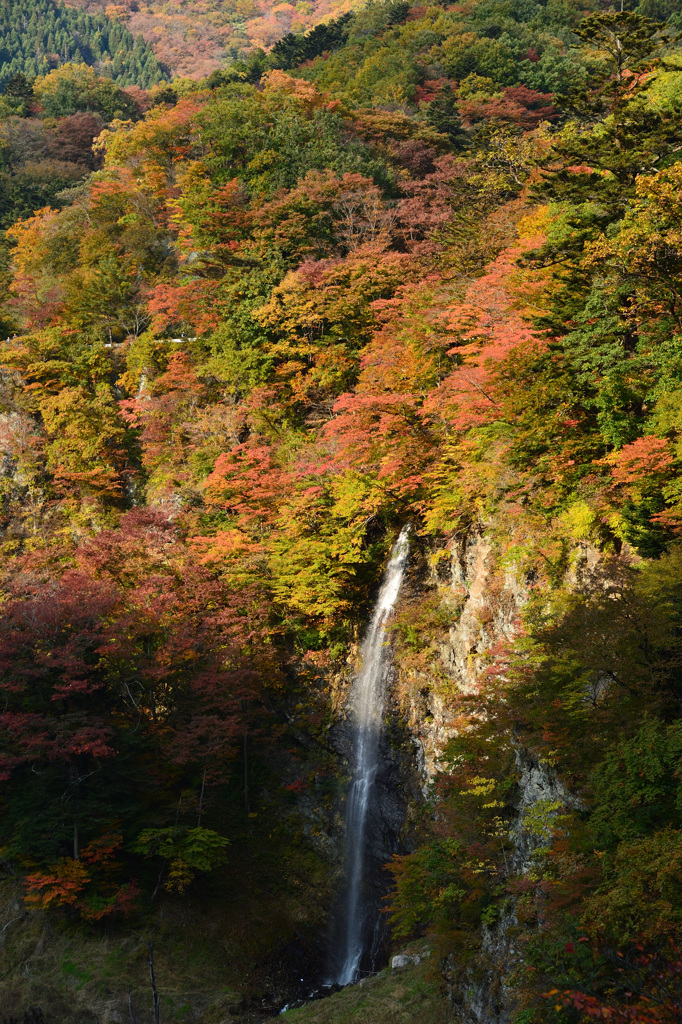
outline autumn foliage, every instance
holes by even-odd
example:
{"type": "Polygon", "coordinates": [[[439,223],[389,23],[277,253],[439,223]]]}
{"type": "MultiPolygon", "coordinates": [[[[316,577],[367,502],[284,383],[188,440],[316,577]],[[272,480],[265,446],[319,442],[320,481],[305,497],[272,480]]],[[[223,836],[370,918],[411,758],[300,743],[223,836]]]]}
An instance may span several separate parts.
{"type": "MultiPolygon", "coordinates": [[[[296,744],[326,751],[338,688],[396,530],[411,521],[424,591],[393,622],[400,678],[434,682],[456,732],[437,777],[438,812],[393,864],[392,921],[401,940],[428,932],[445,956],[467,965],[486,930],[516,914],[519,958],[510,981],[523,1021],[608,1020],[624,1024],[668,1024],[679,1010],[680,704],[681,355],[680,122],[670,57],[677,39],[640,13],[603,11],[582,22],[572,5],[484,17],[483,9],[376,4],[314,37],[295,36],[225,72],[137,98],[134,116],[105,118],[89,108],[31,129],[36,146],[60,143],[81,168],[71,186],[26,209],[8,227],[0,354],[0,528],[2,540],[0,646],[0,836],[25,879],[27,906],[96,922],[162,898],[182,900],[249,846],[261,796],[278,807],[266,842],[282,842],[284,810],[321,796],[323,773],[299,766],[296,744]],[[439,601],[443,552],[485,532],[494,551],[497,594],[508,577],[523,591],[524,610],[506,619],[504,640],[476,652],[476,686],[459,694],[442,667],[442,653],[467,597],[462,579],[439,601]],[[576,801],[538,806],[518,827],[532,837],[533,869],[513,867],[520,757],[560,772],[576,801]],[[93,122],[100,129],[94,149],[82,149],[93,122]]],[[[268,46],[294,12],[250,9],[239,11],[268,46]]],[[[6,117],[32,122],[29,90],[6,117]]],[[[14,135],[5,148],[18,175],[20,146],[14,135]]],[[[483,626],[496,615],[483,601],[476,611],[483,626]]],[[[162,16],[174,23],[188,15],[170,5],[162,16]]]]}

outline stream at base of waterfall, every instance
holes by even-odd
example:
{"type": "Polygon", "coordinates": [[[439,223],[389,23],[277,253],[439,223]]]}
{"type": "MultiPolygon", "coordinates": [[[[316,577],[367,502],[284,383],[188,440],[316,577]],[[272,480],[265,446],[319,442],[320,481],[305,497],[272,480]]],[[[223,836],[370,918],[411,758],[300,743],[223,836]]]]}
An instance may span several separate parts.
{"type": "Polygon", "coordinates": [[[387,683],[392,663],[392,648],[387,636],[386,627],[398,598],[408,560],[410,527],[406,526],[400,534],[391,552],[368,630],[362,645],[360,669],[353,682],[350,693],[353,775],[346,802],[346,887],[341,930],[339,936],[340,948],[334,951],[337,965],[335,982],[342,986],[355,982],[360,974],[363,957],[372,941],[372,935],[380,926],[380,911],[365,896],[367,849],[367,825],[373,809],[373,797],[380,756],[380,744],[386,700],[387,683]]]}

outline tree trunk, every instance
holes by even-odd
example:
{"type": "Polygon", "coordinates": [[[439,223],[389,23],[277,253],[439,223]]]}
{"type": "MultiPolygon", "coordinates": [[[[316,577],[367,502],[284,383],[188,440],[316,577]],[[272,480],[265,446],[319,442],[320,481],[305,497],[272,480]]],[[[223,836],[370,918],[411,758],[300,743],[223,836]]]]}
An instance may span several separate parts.
{"type": "Polygon", "coordinates": [[[154,967],[154,952],[152,935],[150,935],[148,945],[149,957],[148,961],[150,974],[150,982],[152,990],[154,1019],[154,1024],[160,1024],[160,1009],[159,996],[157,991],[154,967]]]}
{"type": "Polygon", "coordinates": [[[168,864],[164,863],[161,868],[155,887],[151,897],[150,902],[153,903],[156,898],[166,871],[167,865],[168,864]]]}
{"type": "Polygon", "coordinates": [[[203,773],[198,813],[198,820],[197,827],[201,827],[201,822],[203,807],[203,803],[205,787],[206,775],[207,770],[205,766],[203,773]]]}

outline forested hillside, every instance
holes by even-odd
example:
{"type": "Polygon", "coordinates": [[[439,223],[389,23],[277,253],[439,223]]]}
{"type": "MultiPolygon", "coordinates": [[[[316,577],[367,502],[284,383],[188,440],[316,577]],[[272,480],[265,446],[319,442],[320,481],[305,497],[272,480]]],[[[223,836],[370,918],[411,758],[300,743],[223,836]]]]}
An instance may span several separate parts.
{"type": "MultiPolygon", "coordinates": [[[[79,1024],[138,1007],[153,933],[164,1021],[263,1020],[297,995],[300,976],[320,976],[339,869],[344,748],[335,738],[358,645],[388,552],[402,526],[412,523],[411,579],[391,627],[396,669],[390,739],[396,758],[414,763],[403,845],[391,864],[393,948],[422,939],[432,952],[429,999],[445,985],[448,1016],[460,1022],[674,1024],[682,1012],[682,713],[682,302],[682,9],[676,0],[646,0],[634,11],[563,0],[486,0],[430,6],[377,2],[307,39],[294,37],[219,72],[140,96],[71,63],[33,84],[15,78],[2,100],[4,180],[36,175],[33,158],[78,164],[35,207],[29,190],[7,204],[0,349],[0,592],[0,829],[5,970],[0,989],[10,1015],[38,1007],[48,1024],[79,1024]],[[494,1011],[475,1011],[482,988],[494,1011]]],[[[403,1020],[376,1005],[367,1020],[403,1020]]]]}
{"type": "Polygon", "coordinates": [[[0,94],[0,227],[3,231],[3,243],[0,247],[0,267],[5,267],[10,244],[4,231],[18,220],[49,204],[73,202],[76,193],[70,192],[102,164],[101,154],[93,144],[106,125],[116,120],[137,121],[152,104],[154,98],[137,87],[120,88],[109,77],[97,75],[93,69],[83,64],[67,64],[34,80],[18,73],[6,82],[4,93],[0,94]]]}
{"type": "Polygon", "coordinates": [[[87,12],[101,13],[106,11],[126,25],[134,36],[142,35],[152,46],[157,57],[178,75],[200,78],[255,49],[268,49],[289,33],[300,35],[364,5],[360,0],[301,0],[297,3],[274,3],[270,0],[167,0],[163,4],[157,0],[126,0],[111,5],[107,0],[73,0],[73,5],[87,12]]]}
{"type": "Polygon", "coordinates": [[[82,62],[113,78],[120,85],[135,85],[148,88],[167,78],[148,43],[139,34],[136,40],[122,23],[101,15],[91,15],[51,0],[24,0],[20,3],[4,0],[0,5],[0,90],[14,75],[21,74],[30,77],[45,75],[54,68],[69,62],[82,62]]]}

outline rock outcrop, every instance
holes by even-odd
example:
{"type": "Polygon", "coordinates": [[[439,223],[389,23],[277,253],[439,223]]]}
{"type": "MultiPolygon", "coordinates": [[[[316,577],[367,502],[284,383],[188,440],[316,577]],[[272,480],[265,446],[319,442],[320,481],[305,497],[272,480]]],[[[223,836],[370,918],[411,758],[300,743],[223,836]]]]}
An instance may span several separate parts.
{"type": "MultiPolygon", "coordinates": [[[[494,545],[481,527],[437,554],[438,571],[432,570],[426,584],[437,590],[443,607],[459,607],[459,613],[446,638],[439,641],[433,679],[414,673],[411,679],[401,679],[402,708],[414,743],[424,796],[430,796],[444,748],[456,732],[452,707],[442,680],[446,679],[451,693],[475,693],[482,673],[494,663],[496,650],[515,637],[531,583],[513,568],[501,566],[494,545]]],[[[513,901],[507,901],[494,922],[481,926],[480,953],[473,967],[463,969],[450,958],[443,966],[456,1019],[464,1024],[508,1024],[513,1015],[512,999],[507,982],[516,960],[514,937],[517,923],[513,901]]],[[[529,873],[544,838],[523,824],[530,809],[542,804],[548,808],[578,805],[548,764],[543,764],[520,745],[515,750],[517,780],[511,799],[515,816],[509,836],[512,849],[507,866],[512,876],[529,873]]],[[[567,578],[568,586],[577,586],[595,567],[599,554],[589,545],[578,545],[567,578]]]]}

